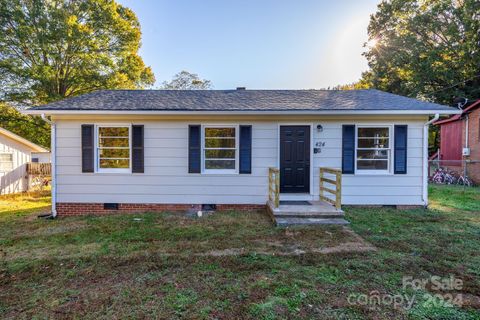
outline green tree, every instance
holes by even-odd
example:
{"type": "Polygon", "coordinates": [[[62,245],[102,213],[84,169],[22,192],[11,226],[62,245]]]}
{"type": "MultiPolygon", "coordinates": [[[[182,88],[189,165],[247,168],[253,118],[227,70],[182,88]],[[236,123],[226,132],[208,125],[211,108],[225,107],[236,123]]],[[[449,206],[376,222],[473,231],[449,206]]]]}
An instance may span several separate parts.
{"type": "Polygon", "coordinates": [[[44,120],[39,117],[34,117],[20,113],[17,109],[4,103],[0,103],[0,127],[8,130],[18,135],[23,137],[32,142],[47,148],[50,148],[50,127],[44,120]]]}
{"type": "Polygon", "coordinates": [[[164,81],[162,84],[161,89],[176,90],[205,90],[212,89],[213,86],[210,80],[202,79],[196,74],[186,71],[182,71],[173,76],[172,80],[168,82],[164,81]]]}
{"type": "Polygon", "coordinates": [[[368,30],[370,46],[365,54],[371,69],[363,74],[362,84],[402,95],[426,99],[445,104],[451,104],[454,96],[475,99],[480,98],[480,1],[476,0],[390,0],[379,3],[377,12],[371,18],[368,30]]]}
{"type": "Polygon", "coordinates": [[[46,103],[99,89],[130,88],[141,88],[152,85],[155,80],[151,69],[145,65],[138,53],[141,36],[140,26],[135,13],[111,0],[2,0],[0,5],[0,83],[5,94],[4,99],[33,104],[46,103]]]}
{"type": "Polygon", "coordinates": [[[354,90],[367,89],[369,88],[368,84],[365,83],[361,81],[357,81],[357,82],[346,84],[333,86],[331,89],[330,87],[327,89],[332,90],[354,90]]]}

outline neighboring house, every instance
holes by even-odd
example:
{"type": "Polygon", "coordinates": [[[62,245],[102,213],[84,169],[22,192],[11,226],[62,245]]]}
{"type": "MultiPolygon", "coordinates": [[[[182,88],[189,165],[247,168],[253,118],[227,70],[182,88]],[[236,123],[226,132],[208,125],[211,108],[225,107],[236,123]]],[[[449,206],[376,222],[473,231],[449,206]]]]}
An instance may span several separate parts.
{"type": "Polygon", "coordinates": [[[480,99],[474,102],[465,106],[460,114],[455,115],[443,120],[437,121],[433,124],[440,126],[440,147],[438,156],[442,166],[447,167],[464,175],[464,173],[476,183],[480,184],[480,99]]]}
{"type": "Polygon", "coordinates": [[[328,90],[247,90],[240,88],[235,90],[183,91],[153,90],[104,90],[29,109],[27,113],[50,116],[52,123],[52,140],[53,212],[60,215],[110,212],[117,209],[122,211],[199,209],[203,205],[216,205],[217,209],[236,208],[264,208],[269,195],[269,168],[279,168],[280,200],[318,200],[320,186],[319,169],[323,167],[342,168],[341,204],[347,205],[427,206],[427,157],[429,116],[460,113],[458,109],[373,90],[332,91],[328,90]]]}
{"type": "Polygon", "coordinates": [[[51,156],[50,152],[32,152],[32,157],[31,162],[36,163],[50,163],[51,161],[51,156]]]}
{"type": "Polygon", "coordinates": [[[0,128],[0,195],[27,191],[28,187],[27,167],[27,163],[32,161],[32,157],[36,154],[45,154],[49,151],[5,129],[0,128]]]}

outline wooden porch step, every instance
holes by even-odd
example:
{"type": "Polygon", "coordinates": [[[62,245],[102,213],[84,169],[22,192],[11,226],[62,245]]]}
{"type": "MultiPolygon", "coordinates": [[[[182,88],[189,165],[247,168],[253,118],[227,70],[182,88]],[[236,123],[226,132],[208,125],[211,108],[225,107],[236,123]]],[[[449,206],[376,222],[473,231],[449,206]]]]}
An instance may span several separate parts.
{"type": "Polygon", "coordinates": [[[336,208],[329,203],[321,201],[310,201],[310,204],[281,204],[279,207],[275,208],[272,202],[267,203],[269,213],[274,223],[278,226],[301,225],[339,224],[348,224],[349,222],[344,219],[344,212],[341,210],[336,208]]]}
{"type": "Polygon", "coordinates": [[[343,218],[344,216],[343,212],[275,212],[274,214],[275,218],[321,218],[325,219],[334,218],[343,218]]]}
{"type": "Polygon", "coordinates": [[[286,205],[280,204],[279,208],[275,208],[270,202],[269,205],[274,213],[279,213],[283,212],[294,213],[338,213],[343,214],[343,211],[340,209],[338,209],[329,203],[322,201],[309,201],[310,205],[286,205]]]}
{"type": "Polygon", "coordinates": [[[281,218],[276,218],[276,225],[282,227],[297,225],[333,225],[331,224],[340,225],[345,225],[350,223],[342,218],[291,218],[281,218]]]}

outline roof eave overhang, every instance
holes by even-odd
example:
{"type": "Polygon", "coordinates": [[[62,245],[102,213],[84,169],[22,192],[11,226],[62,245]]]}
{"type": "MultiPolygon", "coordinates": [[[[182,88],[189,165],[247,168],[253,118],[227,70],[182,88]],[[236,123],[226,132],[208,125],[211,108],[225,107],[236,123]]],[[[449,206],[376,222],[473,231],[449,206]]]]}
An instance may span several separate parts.
{"type": "Polygon", "coordinates": [[[447,115],[460,114],[461,110],[373,110],[300,110],[278,111],[208,111],[190,111],[148,110],[45,110],[38,109],[34,110],[24,110],[23,113],[33,115],[39,115],[43,114],[48,115],[130,115],[431,115],[436,114],[447,115]]]}
{"type": "Polygon", "coordinates": [[[0,134],[2,134],[9,138],[30,148],[32,152],[47,153],[50,151],[32,142],[13,133],[8,130],[1,128],[0,129],[0,134]]]}
{"type": "Polygon", "coordinates": [[[433,125],[441,125],[453,122],[462,120],[463,118],[462,116],[454,115],[453,116],[446,119],[440,120],[433,123],[433,125]]]}

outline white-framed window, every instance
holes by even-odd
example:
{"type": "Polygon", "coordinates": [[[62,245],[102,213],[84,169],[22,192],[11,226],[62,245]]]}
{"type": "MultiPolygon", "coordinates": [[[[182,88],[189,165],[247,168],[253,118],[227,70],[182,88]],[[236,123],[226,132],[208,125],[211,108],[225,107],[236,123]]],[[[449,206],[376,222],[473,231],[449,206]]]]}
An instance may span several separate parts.
{"type": "Polygon", "coordinates": [[[238,126],[232,125],[206,125],[202,127],[202,168],[204,173],[238,173],[238,126]]]}
{"type": "Polygon", "coordinates": [[[98,125],[96,128],[96,164],[97,172],[131,172],[131,125],[98,125]]]}
{"type": "Polygon", "coordinates": [[[0,153],[0,172],[9,172],[13,170],[13,154],[11,153],[0,153]]]}
{"type": "Polygon", "coordinates": [[[381,173],[390,173],[392,153],[391,151],[392,137],[392,131],[391,126],[357,126],[356,131],[356,172],[361,173],[371,173],[376,174],[381,173]]]}

